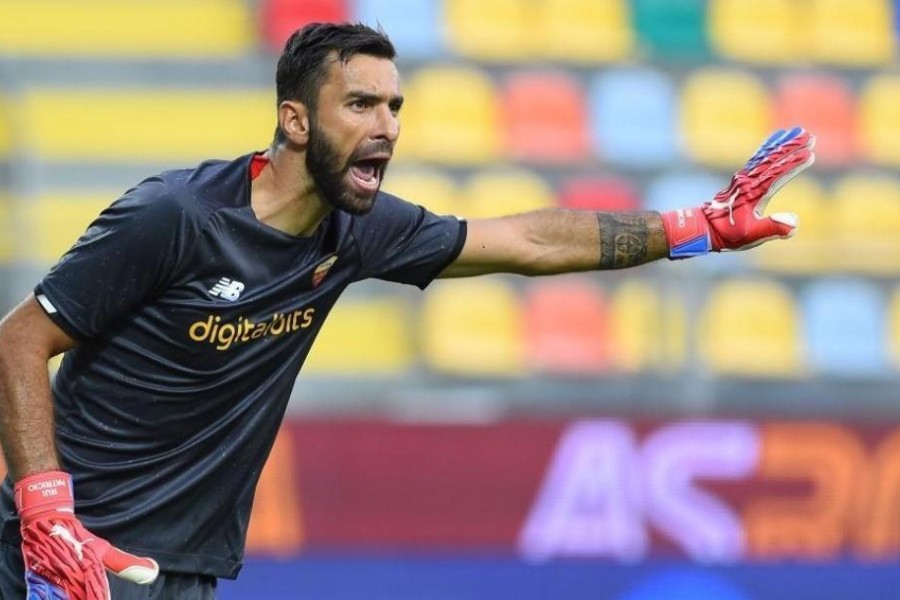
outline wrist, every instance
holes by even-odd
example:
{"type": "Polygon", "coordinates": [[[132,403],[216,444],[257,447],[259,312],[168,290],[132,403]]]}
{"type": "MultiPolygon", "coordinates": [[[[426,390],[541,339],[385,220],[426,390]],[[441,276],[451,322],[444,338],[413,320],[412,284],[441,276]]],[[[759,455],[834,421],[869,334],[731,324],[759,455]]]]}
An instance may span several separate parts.
{"type": "Polygon", "coordinates": [[[65,472],[56,470],[33,474],[23,478],[15,483],[14,490],[15,504],[20,517],[24,522],[49,513],[57,513],[61,512],[70,515],[74,515],[74,499],[71,476],[65,472]]]}
{"type": "Polygon", "coordinates": [[[664,212],[661,214],[664,228],[669,248],[669,258],[673,260],[708,254],[712,249],[708,222],[700,207],[690,208],[664,212]]]}

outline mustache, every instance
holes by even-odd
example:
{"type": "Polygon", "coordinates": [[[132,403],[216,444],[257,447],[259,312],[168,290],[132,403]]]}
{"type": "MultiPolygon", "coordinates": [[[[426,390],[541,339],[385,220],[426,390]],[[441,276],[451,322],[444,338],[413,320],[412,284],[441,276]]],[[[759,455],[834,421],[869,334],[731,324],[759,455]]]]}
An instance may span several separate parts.
{"type": "Polygon", "coordinates": [[[356,149],[350,158],[350,162],[353,162],[375,154],[387,154],[392,156],[394,148],[394,143],[386,140],[381,140],[363,145],[356,149]]]}

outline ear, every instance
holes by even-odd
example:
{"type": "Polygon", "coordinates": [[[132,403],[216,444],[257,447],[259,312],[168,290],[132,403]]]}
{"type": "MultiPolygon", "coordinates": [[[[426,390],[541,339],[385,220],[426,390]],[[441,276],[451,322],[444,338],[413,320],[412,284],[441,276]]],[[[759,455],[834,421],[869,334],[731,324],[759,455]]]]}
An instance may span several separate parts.
{"type": "Polygon", "coordinates": [[[279,105],[278,112],[279,125],[289,141],[294,144],[304,146],[307,144],[309,136],[309,116],[307,107],[302,102],[286,100],[279,105]]]}

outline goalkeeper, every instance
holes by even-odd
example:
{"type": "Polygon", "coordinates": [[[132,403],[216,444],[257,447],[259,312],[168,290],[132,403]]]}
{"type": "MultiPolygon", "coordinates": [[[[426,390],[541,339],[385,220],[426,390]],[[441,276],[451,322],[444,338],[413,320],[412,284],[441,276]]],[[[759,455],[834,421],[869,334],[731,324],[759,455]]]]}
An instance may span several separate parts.
{"type": "Polygon", "coordinates": [[[763,215],[771,195],[813,161],[813,137],[800,128],[775,133],[714,199],[679,211],[616,213],[547,210],[473,222],[435,214],[379,190],[398,136],[402,99],[392,44],[383,33],[361,25],[312,24],[292,35],[276,67],[277,128],[268,150],[152,176],[132,188],[102,213],[21,304],[0,322],[0,437],[10,472],[0,491],[0,592],[1,599],[214,599],[218,578],[235,578],[240,570],[254,489],[277,432],[298,373],[327,314],[348,284],[371,277],[425,288],[434,279],[504,272],[535,276],[632,267],[663,258],[677,259],[748,247],[794,234],[797,223],[792,214],[763,215]],[[47,374],[47,360],[66,352],[52,386],[47,374]]]}

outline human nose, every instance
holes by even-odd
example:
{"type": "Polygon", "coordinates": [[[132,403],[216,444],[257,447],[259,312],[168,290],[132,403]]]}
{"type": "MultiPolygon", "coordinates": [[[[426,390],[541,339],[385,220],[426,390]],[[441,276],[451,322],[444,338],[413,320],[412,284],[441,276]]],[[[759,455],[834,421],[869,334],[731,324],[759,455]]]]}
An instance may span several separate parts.
{"type": "Polygon", "coordinates": [[[381,139],[386,140],[392,143],[396,142],[399,135],[399,131],[400,127],[398,115],[387,106],[382,104],[377,112],[376,127],[373,136],[376,139],[381,139]]]}

